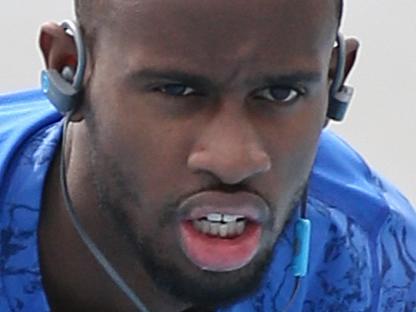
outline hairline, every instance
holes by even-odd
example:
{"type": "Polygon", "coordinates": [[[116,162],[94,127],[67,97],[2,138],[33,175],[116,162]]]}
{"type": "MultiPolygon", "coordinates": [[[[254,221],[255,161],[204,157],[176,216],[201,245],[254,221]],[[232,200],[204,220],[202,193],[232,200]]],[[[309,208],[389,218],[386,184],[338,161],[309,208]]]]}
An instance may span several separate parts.
{"type": "MultiPolygon", "coordinates": [[[[97,26],[93,22],[89,21],[93,11],[93,7],[99,7],[95,10],[103,9],[108,2],[106,1],[97,1],[99,0],[94,1],[78,0],[74,0],[75,10],[77,20],[82,28],[87,41],[92,42],[96,32],[97,26]]],[[[344,0],[336,0],[336,15],[338,23],[337,28],[338,30],[341,24],[343,15],[344,0]]],[[[101,16],[104,14],[96,14],[95,15],[101,16]]]]}

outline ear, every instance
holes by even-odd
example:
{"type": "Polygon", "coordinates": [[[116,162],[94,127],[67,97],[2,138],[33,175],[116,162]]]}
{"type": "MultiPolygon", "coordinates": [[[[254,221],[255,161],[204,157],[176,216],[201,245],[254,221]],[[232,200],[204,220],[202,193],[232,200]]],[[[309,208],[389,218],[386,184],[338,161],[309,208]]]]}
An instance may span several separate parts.
{"type": "MultiPolygon", "coordinates": [[[[77,52],[75,43],[72,36],[68,35],[62,27],[55,23],[47,23],[42,25],[39,38],[39,44],[44,60],[46,68],[56,70],[61,73],[65,67],[68,66],[75,72],[77,64],[77,52]]],[[[79,108],[71,115],[71,121],[78,121],[83,120],[79,108]]]]}
{"type": "MultiPolygon", "coordinates": [[[[345,70],[343,80],[343,84],[346,81],[356,61],[359,49],[359,43],[357,39],[353,38],[350,38],[345,40],[346,48],[346,59],[345,70]]],[[[338,47],[334,48],[332,52],[330,68],[329,75],[330,80],[332,81],[335,75],[337,63],[338,47]]]]}
{"type": "MultiPolygon", "coordinates": [[[[345,70],[343,76],[342,82],[344,85],[356,61],[359,49],[359,41],[354,38],[350,38],[345,41],[346,47],[346,51],[345,70]]],[[[331,59],[329,74],[329,80],[331,83],[334,79],[336,72],[337,63],[338,57],[338,47],[333,49],[331,59]]],[[[327,117],[323,127],[326,127],[330,121],[327,117]]],[[[329,87],[328,90],[329,93],[329,87]]]]}
{"type": "Polygon", "coordinates": [[[51,69],[55,69],[60,73],[65,66],[70,66],[74,71],[77,63],[77,56],[76,49],[74,41],[71,36],[67,35],[64,29],[58,25],[54,23],[47,23],[42,26],[39,39],[39,43],[44,59],[46,67],[51,69]]]}

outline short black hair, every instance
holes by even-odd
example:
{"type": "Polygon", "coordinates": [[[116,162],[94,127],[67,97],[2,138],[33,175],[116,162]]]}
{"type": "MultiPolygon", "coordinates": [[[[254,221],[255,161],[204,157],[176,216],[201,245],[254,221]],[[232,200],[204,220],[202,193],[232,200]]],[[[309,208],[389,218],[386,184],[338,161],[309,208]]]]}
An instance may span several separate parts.
{"type": "Polygon", "coordinates": [[[94,34],[97,27],[99,16],[102,16],[103,12],[101,11],[104,6],[104,3],[108,1],[96,0],[93,1],[89,0],[74,0],[76,18],[81,27],[88,42],[94,34]]]}
{"type": "MultiPolygon", "coordinates": [[[[75,10],[77,19],[83,30],[87,41],[91,41],[92,40],[98,25],[105,14],[104,10],[107,5],[108,7],[108,0],[74,0],[75,6],[75,10]]],[[[338,27],[340,26],[342,19],[343,14],[344,0],[336,0],[336,14],[338,22],[338,27]]]]}
{"type": "Polygon", "coordinates": [[[342,19],[343,15],[344,5],[344,0],[336,0],[336,11],[338,15],[337,17],[338,19],[338,28],[341,24],[342,19]]]}

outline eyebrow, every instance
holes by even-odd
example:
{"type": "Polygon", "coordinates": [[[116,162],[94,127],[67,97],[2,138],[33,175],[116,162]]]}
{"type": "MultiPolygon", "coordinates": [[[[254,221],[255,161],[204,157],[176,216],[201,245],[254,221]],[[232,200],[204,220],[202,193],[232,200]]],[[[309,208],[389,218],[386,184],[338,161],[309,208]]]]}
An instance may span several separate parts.
{"type": "Polygon", "coordinates": [[[186,84],[191,86],[209,88],[214,86],[212,80],[202,75],[194,74],[183,71],[177,70],[161,70],[149,68],[146,68],[141,70],[135,71],[128,75],[127,80],[134,82],[140,81],[159,80],[170,80],[174,82],[178,82],[186,84]]]}
{"type": "Polygon", "coordinates": [[[319,71],[294,71],[296,72],[281,74],[269,74],[259,75],[253,79],[249,79],[249,83],[256,84],[260,83],[264,85],[292,84],[300,83],[316,83],[321,81],[323,77],[322,73],[319,71]]]}
{"type": "MultiPolygon", "coordinates": [[[[128,75],[127,79],[132,82],[155,80],[169,80],[186,84],[192,86],[202,88],[213,88],[217,85],[209,78],[202,75],[194,74],[179,70],[162,70],[151,68],[145,68],[134,72],[133,72],[128,75]]],[[[256,74],[254,78],[250,78],[244,83],[248,85],[272,85],[285,84],[308,83],[313,83],[320,82],[323,76],[320,71],[305,71],[299,70],[291,73],[279,74],[256,74]]]]}

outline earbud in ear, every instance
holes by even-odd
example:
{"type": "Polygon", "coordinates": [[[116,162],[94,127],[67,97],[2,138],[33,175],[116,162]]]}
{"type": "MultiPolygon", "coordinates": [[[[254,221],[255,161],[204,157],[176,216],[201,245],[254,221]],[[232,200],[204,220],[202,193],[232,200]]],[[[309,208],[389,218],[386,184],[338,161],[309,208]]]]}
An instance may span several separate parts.
{"type": "Polygon", "coordinates": [[[75,42],[77,51],[76,60],[77,58],[76,73],[71,66],[65,66],[60,73],[55,69],[50,69],[42,71],[41,78],[42,91],[59,112],[64,115],[75,110],[76,106],[79,101],[83,83],[86,65],[86,49],[83,40],[81,30],[77,22],[68,20],[63,22],[61,26],[65,30],[66,34],[72,36],[75,42]]]}
{"type": "Polygon", "coordinates": [[[62,74],[55,70],[51,69],[42,71],[41,76],[42,91],[46,95],[49,100],[61,114],[65,114],[73,110],[76,104],[78,98],[79,92],[78,90],[74,88],[72,84],[65,79],[62,74]]]}
{"type": "Polygon", "coordinates": [[[343,85],[341,89],[334,94],[330,96],[329,104],[328,108],[327,117],[335,121],[342,121],[345,116],[353,96],[354,90],[352,87],[343,85]]]}
{"type": "Polygon", "coordinates": [[[69,66],[65,66],[62,71],[62,77],[67,81],[72,84],[75,76],[74,70],[69,66]]]}

